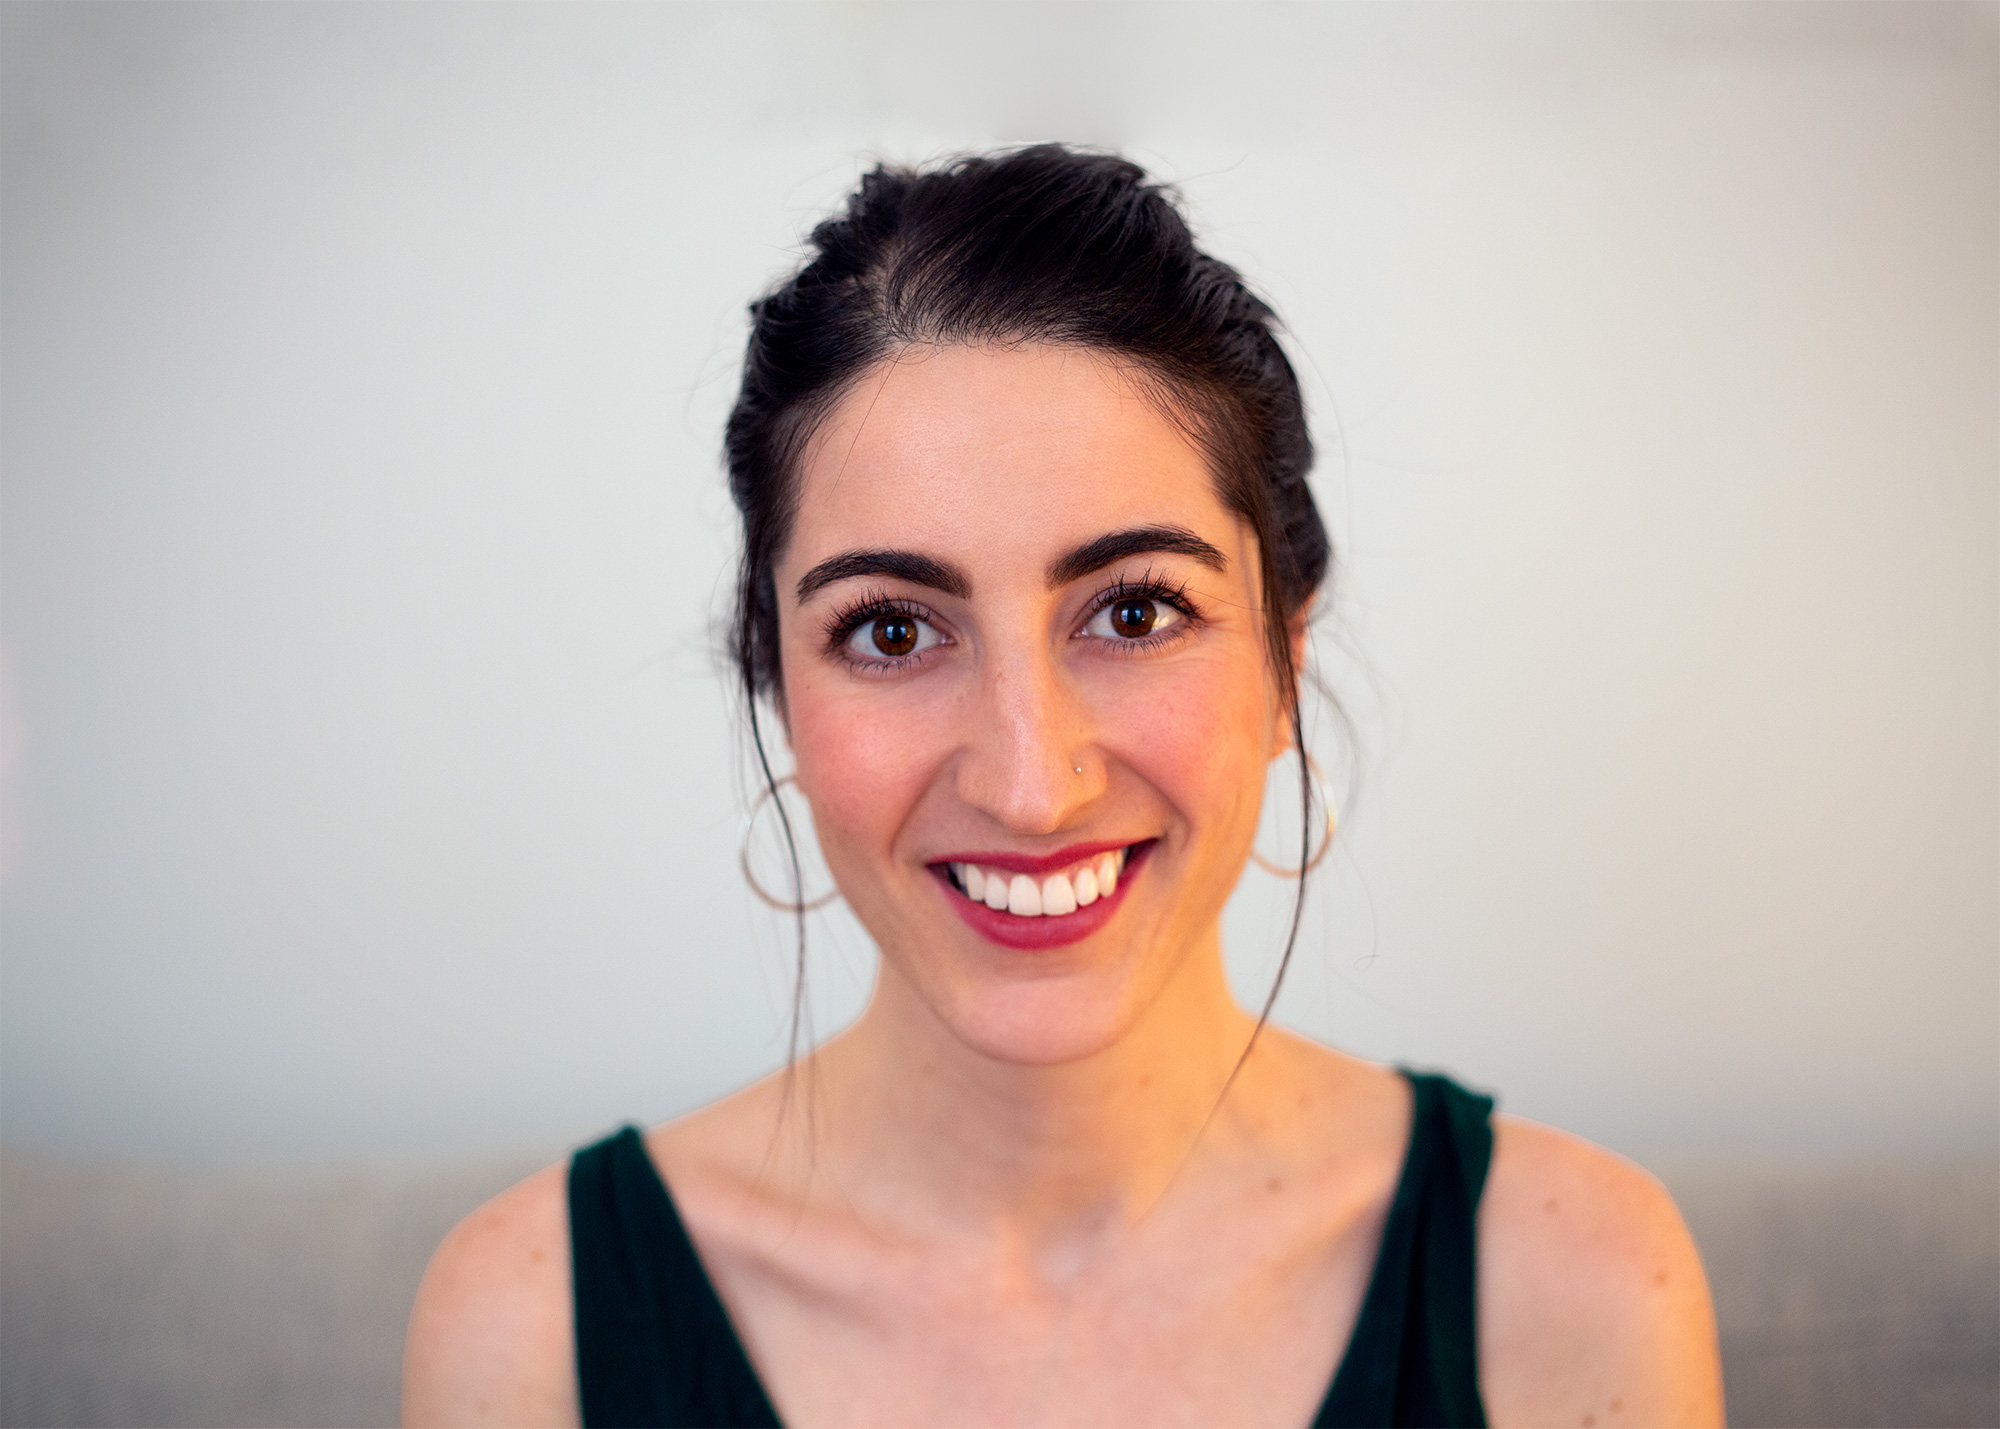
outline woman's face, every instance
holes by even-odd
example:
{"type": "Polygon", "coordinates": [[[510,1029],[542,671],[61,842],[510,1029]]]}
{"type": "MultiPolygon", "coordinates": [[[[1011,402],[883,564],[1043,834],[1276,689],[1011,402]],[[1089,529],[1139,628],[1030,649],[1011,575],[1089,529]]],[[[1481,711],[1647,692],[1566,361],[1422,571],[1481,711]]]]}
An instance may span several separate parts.
{"type": "Polygon", "coordinates": [[[1269,762],[1284,746],[1285,721],[1266,653],[1253,534],[1218,500],[1203,456],[1111,357],[1089,351],[1033,345],[916,347],[865,375],[833,410],[805,453],[793,536],[777,567],[786,726],[822,848],[841,890],[883,951],[884,995],[911,993],[961,1042],[1012,1063],[1051,1064],[1089,1055],[1113,1043],[1195,957],[1214,955],[1219,915],[1248,855],[1269,762]]]}

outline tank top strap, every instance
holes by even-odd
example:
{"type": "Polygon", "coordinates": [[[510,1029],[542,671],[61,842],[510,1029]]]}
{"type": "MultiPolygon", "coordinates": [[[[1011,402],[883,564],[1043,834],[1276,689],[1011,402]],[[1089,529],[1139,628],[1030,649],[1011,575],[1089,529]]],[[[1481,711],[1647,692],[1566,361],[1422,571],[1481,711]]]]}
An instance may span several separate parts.
{"type": "Polygon", "coordinates": [[[679,1425],[775,1428],[780,1423],[636,1128],[629,1126],[573,1156],[568,1177],[578,1381],[583,1424],[588,1428],[679,1425]]]}
{"type": "Polygon", "coordinates": [[[1399,1069],[1411,1085],[1414,1103],[1409,1143],[1372,1276],[1345,1356],[1314,1422],[1315,1426],[1484,1426],[1486,1421],[1477,1378],[1475,1216],[1492,1154],[1492,1098],[1467,1091],[1446,1076],[1399,1069]]]}

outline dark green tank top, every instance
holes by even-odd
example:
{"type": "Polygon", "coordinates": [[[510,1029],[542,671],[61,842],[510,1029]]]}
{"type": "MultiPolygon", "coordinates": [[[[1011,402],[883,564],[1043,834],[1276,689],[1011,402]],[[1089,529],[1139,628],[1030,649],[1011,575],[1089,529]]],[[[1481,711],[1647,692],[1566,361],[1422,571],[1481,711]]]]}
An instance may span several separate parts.
{"type": "MultiPolygon", "coordinates": [[[[569,1176],[578,1377],[583,1421],[591,1429],[634,1429],[638,1426],[778,1426],[780,1422],[636,1129],[630,1126],[573,1156],[569,1176]]],[[[1492,1099],[1468,1092],[1446,1077],[1403,1071],[1415,1094],[1411,1135],[1370,1282],[1345,1354],[1313,1422],[1315,1426],[1484,1426],[1485,1417],[1478,1388],[1475,1323],[1475,1214],[1490,1160],[1492,1099]]]]}

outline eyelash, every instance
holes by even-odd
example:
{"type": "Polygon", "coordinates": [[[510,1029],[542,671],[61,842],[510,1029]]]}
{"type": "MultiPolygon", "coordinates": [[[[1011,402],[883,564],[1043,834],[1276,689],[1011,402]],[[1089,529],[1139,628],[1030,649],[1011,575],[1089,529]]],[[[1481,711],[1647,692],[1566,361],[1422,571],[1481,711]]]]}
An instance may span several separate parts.
{"type": "MultiPolygon", "coordinates": [[[[899,616],[935,625],[934,616],[920,604],[877,591],[864,593],[831,613],[824,627],[828,654],[854,669],[875,673],[891,673],[922,661],[929,650],[898,657],[858,659],[847,652],[848,643],[859,628],[881,618],[899,616]]],[[[1120,656],[1142,653],[1176,641],[1202,621],[1202,614],[1188,595],[1186,582],[1171,583],[1148,570],[1136,580],[1121,578],[1092,597],[1081,624],[1085,624],[1118,600],[1149,599],[1170,606],[1185,618],[1167,630],[1133,639],[1107,642],[1120,656]]]]}
{"type": "Polygon", "coordinates": [[[1109,606],[1126,599],[1147,599],[1169,606],[1185,618],[1166,630],[1133,639],[1109,641],[1109,648],[1120,655],[1133,655],[1160,648],[1178,640],[1200,623],[1203,617],[1189,596],[1186,582],[1172,583],[1157,576],[1149,569],[1136,580],[1120,579],[1094,597],[1084,618],[1086,624],[1109,606]]]}
{"type": "Polygon", "coordinates": [[[926,650],[899,657],[884,656],[860,660],[847,651],[847,643],[858,629],[881,618],[899,616],[935,625],[934,617],[921,605],[877,591],[864,593],[835,610],[828,618],[825,627],[828,654],[853,669],[870,673],[890,673],[922,661],[930,651],[926,650]]]}

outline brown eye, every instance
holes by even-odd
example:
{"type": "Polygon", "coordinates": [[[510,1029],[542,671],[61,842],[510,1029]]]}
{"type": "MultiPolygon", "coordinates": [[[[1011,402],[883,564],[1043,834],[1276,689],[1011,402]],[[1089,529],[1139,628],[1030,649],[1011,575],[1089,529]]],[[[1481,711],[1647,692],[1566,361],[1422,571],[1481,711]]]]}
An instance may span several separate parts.
{"type": "Polygon", "coordinates": [[[1158,617],[1157,606],[1153,599],[1129,598],[1117,601],[1110,608],[1110,621],[1113,631],[1122,638],[1132,639],[1143,637],[1152,631],[1158,617]]]}
{"type": "Polygon", "coordinates": [[[878,613],[866,612],[857,614],[843,642],[844,658],[857,665],[874,669],[886,670],[902,666],[885,664],[923,656],[925,652],[944,643],[941,633],[918,613],[892,610],[878,613]]]}
{"type": "Polygon", "coordinates": [[[1167,600],[1144,595],[1127,593],[1113,598],[1098,608],[1080,633],[1105,642],[1113,648],[1126,645],[1136,652],[1156,649],[1167,632],[1180,632],[1189,623],[1190,615],[1167,600]]]}
{"type": "Polygon", "coordinates": [[[872,624],[871,635],[873,647],[881,654],[888,657],[902,657],[912,652],[917,645],[919,634],[918,623],[907,616],[894,615],[877,618],[872,624]]]}

